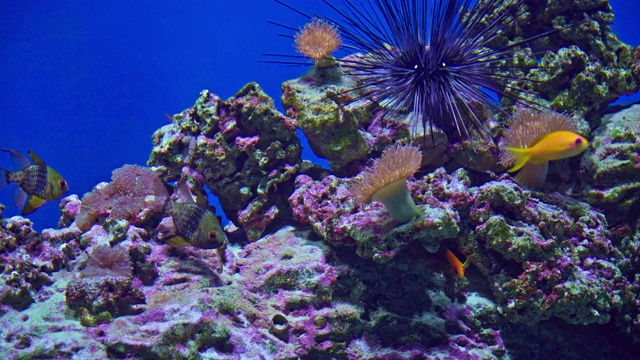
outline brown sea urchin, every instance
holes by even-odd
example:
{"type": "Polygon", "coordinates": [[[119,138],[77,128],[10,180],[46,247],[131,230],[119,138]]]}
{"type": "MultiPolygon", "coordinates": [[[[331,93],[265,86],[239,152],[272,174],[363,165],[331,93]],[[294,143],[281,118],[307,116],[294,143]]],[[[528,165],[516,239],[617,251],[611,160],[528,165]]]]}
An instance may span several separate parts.
{"type": "Polygon", "coordinates": [[[422,154],[417,147],[409,145],[404,146],[396,144],[385,149],[381,157],[370,167],[361,172],[350,184],[350,193],[359,203],[366,204],[373,200],[381,201],[395,220],[402,223],[406,223],[421,213],[415,204],[408,190],[406,179],[411,176],[421,167],[422,154]]]}

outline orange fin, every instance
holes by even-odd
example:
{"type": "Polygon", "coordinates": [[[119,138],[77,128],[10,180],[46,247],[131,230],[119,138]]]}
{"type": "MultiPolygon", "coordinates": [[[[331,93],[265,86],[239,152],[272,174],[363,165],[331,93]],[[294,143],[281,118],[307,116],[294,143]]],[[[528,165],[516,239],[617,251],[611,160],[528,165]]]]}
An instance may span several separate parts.
{"type": "Polygon", "coordinates": [[[175,236],[173,237],[172,237],[166,241],[166,244],[168,244],[175,247],[190,246],[192,245],[181,236],[175,236]]]}
{"type": "Polygon", "coordinates": [[[43,199],[33,195],[31,195],[28,199],[26,204],[22,210],[20,215],[27,215],[32,213],[42,206],[42,205],[47,201],[43,199]]]}

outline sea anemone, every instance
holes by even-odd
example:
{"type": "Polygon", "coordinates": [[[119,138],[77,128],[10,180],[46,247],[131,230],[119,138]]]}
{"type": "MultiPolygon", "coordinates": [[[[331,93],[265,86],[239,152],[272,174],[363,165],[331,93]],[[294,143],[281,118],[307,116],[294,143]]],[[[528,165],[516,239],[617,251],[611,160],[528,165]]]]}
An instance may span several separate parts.
{"type": "Polygon", "coordinates": [[[89,257],[87,265],[81,273],[82,277],[92,277],[111,276],[121,278],[126,278],[131,279],[133,268],[128,252],[120,246],[112,247],[104,244],[94,247],[89,257]]]}
{"type": "Polygon", "coordinates": [[[100,184],[91,191],[83,196],[76,220],[77,227],[84,231],[88,230],[100,218],[108,216],[115,219],[124,219],[134,222],[138,222],[144,218],[146,214],[143,210],[148,210],[149,197],[154,197],[159,202],[163,202],[169,196],[163,182],[154,171],[149,168],[132,165],[126,165],[121,168],[114,170],[112,174],[112,182],[107,184],[100,184]]]}
{"type": "MultiPolygon", "coordinates": [[[[531,148],[544,136],[557,131],[569,131],[574,133],[578,132],[578,128],[576,124],[576,120],[567,114],[555,112],[551,110],[544,110],[540,111],[527,108],[517,107],[509,122],[509,128],[503,132],[504,140],[502,144],[504,147],[515,148],[531,148]]],[[[548,169],[548,162],[538,164],[527,163],[516,177],[517,182],[531,188],[538,188],[544,183],[548,169]]],[[[503,166],[510,167],[515,163],[515,157],[512,152],[505,150],[501,152],[501,158],[500,162],[503,166]]]]}
{"type": "Polygon", "coordinates": [[[339,48],[341,44],[341,40],[336,27],[325,20],[314,18],[310,23],[306,24],[302,30],[295,35],[295,42],[296,50],[301,54],[313,60],[317,67],[324,67],[334,65],[335,61],[331,55],[335,50],[339,48]]]}
{"type": "MultiPolygon", "coordinates": [[[[518,80],[519,87],[530,83],[525,77],[514,79],[511,68],[522,69],[522,65],[511,63],[511,52],[521,46],[557,31],[553,29],[519,41],[507,42],[504,34],[528,9],[521,5],[525,0],[441,0],[427,1],[405,0],[368,0],[364,1],[342,0],[340,8],[328,0],[323,1],[339,14],[339,19],[329,19],[338,28],[342,37],[342,48],[357,56],[349,56],[337,62],[358,81],[355,89],[362,90],[362,95],[353,99],[354,102],[366,98],[384,106],[388,113],[409,113],[414,135],[421,127],[423,134],[434,133],[434,127],[443,131],[450,140],[469,135],[468,123],[484,138],[489,139],[488,131],[484,123],[486,109],[500,110],[494,99],[492,93],[532,106],[538,105],[523,96],[514,85],[505,86],[506,81],[518,80]]],[[[276,1],[306,17],[310,16],[280,1],[276,1]]]]}
{"type": "Polygon", "coordinates": [[[421,167],[422,154],[417,147],[409,145],[404,146],[396,144],[385,149],[381,157],[370,167],[361,172],[349,185],[350,192],[357,202],[365,204],[375,200],[381,201],[394,219],[401,223],[406,223],[421,213],[415,204],[408,190],[406,179],[411,176],[421,167]]]}

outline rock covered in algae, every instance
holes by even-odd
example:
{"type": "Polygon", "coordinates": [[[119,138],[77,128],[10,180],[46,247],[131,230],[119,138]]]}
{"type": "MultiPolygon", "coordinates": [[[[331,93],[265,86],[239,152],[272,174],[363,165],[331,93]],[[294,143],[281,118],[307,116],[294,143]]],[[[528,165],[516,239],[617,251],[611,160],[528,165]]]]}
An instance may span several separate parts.
{"type": "Polygon", "coordinates": [[[23,311],[36,301],[39,292],[54,282],[51,275],[65,266],[69,259],[58,247],[41,239],[39,234],[33,228],[33,224],[29,219],[18,216],[7,219],[0,219],[0,313],[5,313],[10,308],[23,311]]]}
{"type": "MultiPolygon", "coordinates": [[[[356,246],[356,252],[362,257],[383,263],[388,261],[415,240],[420,242],[430,253],[438,250],[440,241],[455,237],[459,232],[457,212],[448,204],[426,197],[417,197],[417,203],[422,215],[405,224],[399,225],[380,202],[375,202],[358,209],[355,200],[350,198],[346,180],[330,175],[317,182],[305,175],[299,175],[296,179],[296,190],[289,199],[294,212],[294,219],[304,224],[311,225],[315,232],[332,245],[341,245],[356,246]]],[[[419,181],[410,182],[409,187],[413,192],[421,190],[416,185],[419,181]]]]}
{"type": "MultiPolygon", "coordinates": [[[[498,40],[502,46],[508,42],[537,35],[541,32],[556,29],[560,31],[535,42],[529,48],[518,51],[511,61],[523,70],[518,74],[508,74],[517,78],[525,77],[531,80],[524,94],[519,94],[530,100],[542,99],[554,110],[581,113],[595,127],[600,119],[599,112],[621,95],[633,94],[640,89],[640,73],[634,70],[637,65],[637,50],[621,42],[613,32],[610,25],[615,18],[608,0],[591,0],[581,1],[565,0],[555,1],[543,8],[534,0],[523,1],[523,6],[528,5],[530,10],[522,12],[512,28],[503,30],[504,39],[498,40]],[[550,49],[542,56],[534,54],[540,49],[550,49]]],[[[520,87],[515,79],[505,87],[509,93],[520,87]]],[[[504,6],[516,6],[515,2],[504,6]]],[[[501,13],[510,10],[501,8],[501,13]]],[[[488,14],[489,18],[495,14],[488,14]]]]}
{"type": "Polygon", "coordinates": [[[640,327],[630,326],[633,316],[621,316],[640,299],[633,290],[638,287],[638,280],[631,274],[629,262],[637,256],[637,247],[628,246],[629,255],[622,253],[612,242],[605,216],[587,204],[563,195],[538,193],[524,189],[505,176],[473,188],[465,170],[459,170],[449,176],[442,168],[419,179],[409,181],[409,187],[415,201],[426,215],[440,209],[448,216],[435,221],[415,220],[404,225],[391,223],[383,207],[375,202],[360,210],[349,196],[342,179],[329,176],[318,182],[302,175],[297,178],[298,190],[290,197],[296,220],[311,225],[315,232],[331,245],[352,245],[359,256],[379,262],[395,261],[404,248],[411,248],[414,256],[417,243],[431,252],[436,251],[441,242],[456,247],[471,260],[471,276],[478,270],[493,290],[497,305],[510,322],[531,324],[554,318],[562,319],[569,324],[605,324],[613,318],[626,323],[621,330],[635,337],[640,327]]]}
{"type": "Polygon", "coordinates": [[[354,78],[343,73],[348,70],[335,66],[324,68],[318,68],[314,66],[309,72],[299,78],[284,82],[282,86],[282,101],[288,115],[296,119],[297,125],[307,137],[310,147],[318,157],[327,159],[332,169],[337,172],[347,171],[346,166],[352,162],[366,162],[372,153],[378,153],[397,139],[409,139],[408,127],[404,124],[386,119],[381,112],[371,112],[369,101],[357,98],[362,96],[356,91],[351,91],[356,85],[354,78]]]}
{"type": "Polygon", "coordinates": [[[614,114],[606,115],[603,120],[603,124],[594,131],[591,146],[592,151],[588,152],[584,161],[588,175],[586,179],[587,185],[585,199],[594,206],[603,210],[612,226],[624,221],[635,224],[640,218],[636,209],[640,206],[640,105],[635,105],[614,114]]]}
{"type": "Polygon", "coordinates": [[[226,216],[237,225],[245,230],[249,239],[256,240],[273,221],[291,213],[285,196],[293,191],[293,179],[301,164],[301,147],[296,134],[295,121],[279,113],[271,100],[256,83],[249,83],[234,96],[225,101],[205,89],[194,106],[173,117],[173,122],[156,131],[153,136],[153,148],[148,164],[165,170],[165,181],[179,180],[183,171],[202,174],[198,177],[219,200],[226,216]]]}
{"type": "MultiPolygon", "coordinates": [[[[502,170],[498,165],[499,150],[496,145],[480,137],[472,137],[468,140],[451,145],[445,133],[438,129],[423,129],[421,124],[413,130],[410,115],[383,111],[381,104],[376,104],[361,91],[357,90],[359,78],[350,73],[350,69],[334,66],[326,68],[313,68],[299,78],[284,82],[282,100],[288,115],[297,120],[297,125],[307,137],[310,147],[318,157],[327,159],[334,174],[342,176],[355,174],[362,166],[394,142],[410,142],[413,138],[413,143],[423,149],[423,166],[435,168],[445,165],[449,168],[465,167],[475,171],[502,170]]],[[[358,57],[363,55],[356,54],[351,56],[358,57]]]]}
{"type": "MultiPolygon", "coordinates": [[[[289,227],[241,247],[233,245],[225,251],[225,263],[212,251],[188,247],[172,248],[151,240],[149,233],[122,220],[114,224],[109,221],[71,239],[64,231],[55,232],[47,230],[49,241],[69,249],[60,252],[74,255],[65,268],[51,272],[51,285],[32,290],[34,302],[24,310],[8,308],[0,319],[0,334],[5,344],[0,350],[1,358],[119,358],[126,357],[167,359],[184,358],[213,358],[226,359],[249,358],[404,358],[410,356],[455,356],[481,352],[483,358],[492,359],[501,353],[502,343],[481,336],[487,329],[477,325],[465,306],[454,305],[445,293],[448,282],[422,258],[403,252],[395,259],[382,265],[370,262],[348,253],[338,254],[321,242],[308,240],[310,232],[289,227]],[[132,288],[144,295],[145,304],[134,313],[107,307],[95,308],[95,314],[86,306],[73,313],[67,306],[71,299],[64,296],[78,279],[86,279],[98,275],[130,279],[132,288]],[[90,270],[81,266],[91,255],[96,257],[122,255],[125,249],[131,264],[123,267],[108,266],[90,270]],[[150,281],[142,281],[150,266],[158,275],[150,281]]],[[[118,284],[93,281],[99,291],[114,291],[118,284]]],[[[125,297],[119,300],[125,304],[129,300],[125,297]]]]}
{"type": "Polygon", "coordinates": [[[605,217],[587,204],[562,195],[545,195],[524,190],[507,179],[488,183],[472,190],[470,214],[471,225],[462,244],[464,251],[472,257],[472,262],[490,282],[495,295],[507,318],[515,322],[534,323],[554,317],[560,318],[571,324],[607,323],[623,306],[623,295],[631,282],[619,270],[619,264],[625,259],[610,241],[605,217]]]}

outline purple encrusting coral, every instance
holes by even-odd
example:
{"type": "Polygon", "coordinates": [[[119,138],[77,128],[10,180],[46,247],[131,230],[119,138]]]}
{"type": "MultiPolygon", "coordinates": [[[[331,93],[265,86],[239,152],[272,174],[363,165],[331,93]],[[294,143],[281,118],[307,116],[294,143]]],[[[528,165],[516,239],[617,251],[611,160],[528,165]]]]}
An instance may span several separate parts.
{"type": "Polygon", "coordinates": [[[184,171],[191,173],[196,172],[203,183],[220,201],[223,211],[232,222],[245,230],[250,241],[259,238],[266,228],[277,219],[287,216],[290,210],[285,197],[280,195],[290,193],[293,189],[293,178],[298,171],[301,163],[301,149],[297,135],[295,121],[279,113],[274,107],[273,100],[266,95],[257,84],[251,83],[242,88],[235,96],[225,101],[208,91],[202,92],[194,107],[175,115],[172,123],[161,128],[153,136],[153,149],[148,164],[157,167],[164,172],[164,178],[168,181],[179,179],[184,171]]]}

